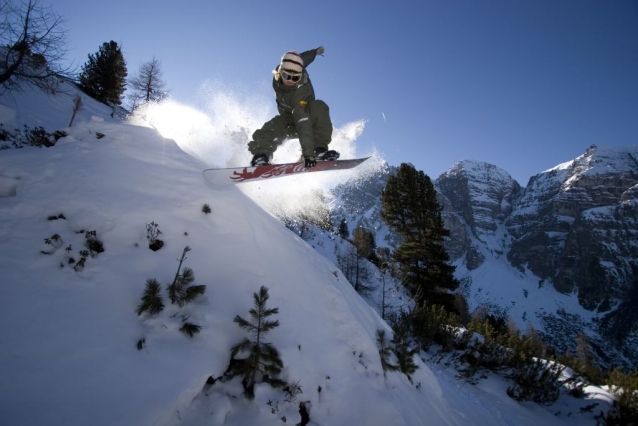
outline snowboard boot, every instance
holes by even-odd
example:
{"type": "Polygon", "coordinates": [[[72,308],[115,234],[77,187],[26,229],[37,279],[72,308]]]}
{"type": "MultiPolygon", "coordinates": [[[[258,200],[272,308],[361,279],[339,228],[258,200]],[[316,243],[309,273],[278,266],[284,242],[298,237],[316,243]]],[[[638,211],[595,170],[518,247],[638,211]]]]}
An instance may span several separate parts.
{"type": "Polygon", "coordinates": [[[337,151],[332,150],[328,150],[325,148],[315,148],[314,153],[315,158],[319,161],[333,161],[338,159],[340,155],[337,151]]]}
{"type": "Polygon", "coordinates": [[[270,158],[267,154],[259,153],[254,155],[252,160],[251,161],[251,167],[270,165],[270,158]]]}

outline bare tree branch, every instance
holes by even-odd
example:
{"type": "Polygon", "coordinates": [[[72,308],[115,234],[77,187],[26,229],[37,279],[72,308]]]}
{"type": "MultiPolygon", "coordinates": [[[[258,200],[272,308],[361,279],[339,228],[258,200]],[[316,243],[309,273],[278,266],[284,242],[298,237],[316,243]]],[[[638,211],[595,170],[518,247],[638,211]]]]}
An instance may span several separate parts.
{"type": "Polygon", "coordinates": [[[67,32],[63,27],[65,20],[50,8],[41,6],[40,0],[31,0],[17,4],[12,0],[0,0],[0,93],[13,90],[23,89],[25,85],[31,85],[50,93],[56,90],[62,77],[71,78],[75,69],[62,65],[68,51],[67,46],[67,32]]]}

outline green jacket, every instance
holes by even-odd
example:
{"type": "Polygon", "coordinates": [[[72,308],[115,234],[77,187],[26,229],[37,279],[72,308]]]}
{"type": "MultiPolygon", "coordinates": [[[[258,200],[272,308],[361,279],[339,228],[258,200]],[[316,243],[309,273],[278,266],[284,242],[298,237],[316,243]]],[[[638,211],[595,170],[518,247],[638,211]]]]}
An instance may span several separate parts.
{"type": "Polygon", "coordinates": [[[294,126],[300,141],[303,156],[312,156],[314,153],[314,137],[312,123],[308,109],[308,105],[315,100],[315,95],[313,87],[306,69],[314,61],[317,52],[315,48],[300,54],[304,62],[304,70],[301,79],[295,86],[289,87],[284,85],[278,73],[279,69],[279,64],[275,70],[275,76],[273,79],[273,88],[275,92],[278,111],[281,116],[285,118],[289,126],[294,126]]]}

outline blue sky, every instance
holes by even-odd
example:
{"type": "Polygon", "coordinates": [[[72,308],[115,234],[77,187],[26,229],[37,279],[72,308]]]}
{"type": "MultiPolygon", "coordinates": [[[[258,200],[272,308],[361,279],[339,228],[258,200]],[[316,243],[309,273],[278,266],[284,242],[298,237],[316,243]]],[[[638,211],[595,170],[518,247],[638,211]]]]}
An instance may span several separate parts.
{"type": "Polygon", "coordinates": [[[236,92],[272,98],[271,71],[286,50],[301,51],[323,45],[327,52],[308,68],[318,97],[328,103],[335,126],[358,120],[368,121],[357,146],[364,151],[374,146],[394,165],[409,161],[434,179],[462,159],[485,161],[503,168],[525,187],[530,176],[581,155],[589,145],[634,146],[638,143],[638,2],[632,0],[486,1],[475,0],[405,1],[216,1],[112,0],[108,1],[44,0],[66,19],[71,51],[68,57],[80,67],[105,41],[114,40],[121,45],[131,75],[135,74],[140,64],[155,56],[162,61],[164,78],[175,100],[196,106],[201,100],[201,85],[206,81],[220,82],[236,92]]]}

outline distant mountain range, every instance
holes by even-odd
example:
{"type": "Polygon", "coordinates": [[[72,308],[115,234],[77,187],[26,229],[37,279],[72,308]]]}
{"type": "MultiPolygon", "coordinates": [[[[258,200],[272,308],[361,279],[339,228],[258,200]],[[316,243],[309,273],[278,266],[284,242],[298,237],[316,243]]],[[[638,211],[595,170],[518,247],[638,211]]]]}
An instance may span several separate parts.
{"type": "MultiPolygon", "coordinates": [[[[483,162],[461,161],[435,180],[446,227],[452,232],[446,245],[457,270],[456,274],[462,283],[462,290],[473,308],[484,305],[497,314],[514,318],[522,326],[531,322],[558,351],[574,350],[575,338],[581,331],[587,333],[603,364],[611,363],[636,367],[638,348],[638,316],[630,307],[638,304],[638,259],[638,147],[617,148],[591,146],[578,158],[533,176],[525,189],[503,169],[483,162]]],[[[346,218],[351,229],[359,225],[375,231],[378,246],[396,247],[400,240],[379,218],[380,194],[394,168],[390,168],[356,184],[338,188],[336,194],[340,201],[333,215],[336,221],[346,218]]]]}

